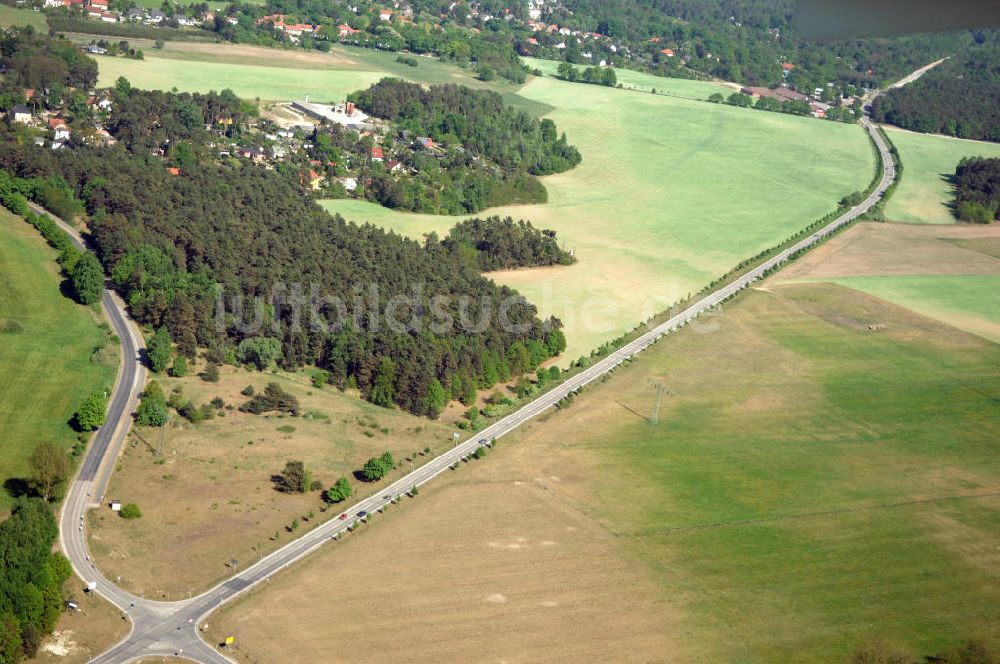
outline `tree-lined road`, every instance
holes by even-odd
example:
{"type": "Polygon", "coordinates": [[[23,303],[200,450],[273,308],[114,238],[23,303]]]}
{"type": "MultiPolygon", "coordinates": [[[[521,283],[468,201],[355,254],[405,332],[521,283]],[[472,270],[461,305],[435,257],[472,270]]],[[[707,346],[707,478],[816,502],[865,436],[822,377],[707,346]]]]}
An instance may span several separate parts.
{"type": "Polygon", "coordinates": [[[390,499],[428,482],[473,453],[482,441],[501,437],[550,408],[570,394],[607,374],[669,333],[713,309],[795,255],[841,229],[874,206],[896,177],[888,147],[874,125],[864,118],[863,125],[877,147],[884,173],[871,196],[827,225],[724,286],[687,306],[684,310],[556,386],[523,407],[384,488],[379,494],[357,502],[344,510],[352,517],[345,520],[334,518],[193,599],[176,602],[159,602],[136,597],[116,587],[97,571],[87,555],[84,513],[95,501],[99,501],[129,425],[137,393],[141,388],[145,373],[135,357],[143,343],[127,322],[120,301],[109,293],[104,294],[104,306],[123,344],[123,367],[112,398],[107,424],[98,432],[88,450],[76,480],[71,484],[61,518],[61,544],[77,572],[86,580],[97,582],[97,592],[109,599],[133,620],[133,630],[124,640],[92,661],[101,664],[124,664],[147,656],[180,654],[186,658],[209,664],[231,661],[203,641],[197,626],[214,610],[247,589],[262,582],[342,534],[357,521],[356,515],[363,510],[373,514],[390,499]]]}

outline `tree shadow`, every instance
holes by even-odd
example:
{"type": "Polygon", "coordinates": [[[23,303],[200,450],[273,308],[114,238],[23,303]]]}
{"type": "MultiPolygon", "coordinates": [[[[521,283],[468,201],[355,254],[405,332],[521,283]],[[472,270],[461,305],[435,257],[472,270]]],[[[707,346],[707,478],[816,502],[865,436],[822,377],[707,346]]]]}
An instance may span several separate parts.
{"type": "Polygon", "coordinates": [[[354,470],[352,474],[355,479],[360,482],[367,483],[365,484],[371,483],[371,479],[370,481],[361,470],[354,470]]]}
{"type": "Polygon", "coordinates": [[[4,481],[4,488],[10,497],[15,499],[25,496],[33,496],[34,492],[28,480],[24,478],[19,478],[11,477],[4,481]]]}

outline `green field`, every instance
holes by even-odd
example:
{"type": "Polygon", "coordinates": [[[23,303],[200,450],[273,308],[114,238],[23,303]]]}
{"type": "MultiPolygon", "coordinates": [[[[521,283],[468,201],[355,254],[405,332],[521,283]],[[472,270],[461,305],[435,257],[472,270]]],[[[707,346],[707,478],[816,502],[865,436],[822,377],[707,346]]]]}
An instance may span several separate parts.
{"type": "Polygon", "coordinates": [[[641,561],[670,609],[682,612],[680,661],[773,662],[843,662],[855,644],[873,636],[884,637],[927,655],[958,640],[977,637],[1000,641],[1000,586],[996,582],[1000,532],[1000,457],[996,450],[1000,387],[1000,346],[836,285],[807,284],[753,292],[728,306],[721,317],[670,338],[559,414],[516,435],[542,459],[553,458],[535,471],[543,476],[585,474],[591,491],[579,509],[600,516],[617,541],[641,561]],[[656,428],[648,420],[655,398],[650,379],[669,385],[656,428]],[[571,464],[592,454],[598,457],[587,472],[571,464]],[[872,320],[887,324],[877,335],[866,329],[872,320]]]}
{"type": "Polygon", "coordinates": [[[1000,144],[963,140],[937,135],[927,135],[893,129],[887,126],[889,138],[897,148],[903,164],[902,178],[886,207],[886,217],[893,221],[939,224],[955,224],[955,218],[950,207],[954,199],[953,187],[947,179],[953,174],[960,159],[969,156],[1000,157],[1000,144]]]}
{"type": "MultiPolygon", "coordinates": [[[[543,314],[556,314],[566,325],[569,358],[575,358],[697,290],[748,257],[780,241],[831,211],[841,196],[865,187],[873,175],[874,155],[862,130],[855,126],[542,78],[529,82],[518,95],[556,108],[549,116],[583,153],[583,163],[568,173],[543,178],[550,196],[547,204],[503,208],[485,212],[530,219],[536,226],[555,229],[565,248],[575,250],[579,262],[573,266],[519,271],[495,275],[496,280],[515,287],[537,305],[543,314]]],[[[441,235],[457,222],[456,218],[404,214],[358,201],[325,201],[324,206],[352,220],[372,222],[416,238],[433,229],[441,235]]]]}
{"type": "MultiPolygon", "coordinates": [[[[107,335],[98,327],[96,313],[75,303],[60,293],[60,279],[54,253],[31,226],[4,210],[0,212],[0,323],[15,321],[23,328],[19,334],[0,334],[0,418],[4,437],[0,445],[0,481],[25,477],[28,473],[27,459],[36,444],[43,440],[51,440],[70,448],[76,436],[67,423],[80,403],[91,391],[114,382],[115,348],[95,355],[95,349],[103,345],[107,335]]],[[[6,510],[12,501],[5,490],[0,493],[0,512],[6,510]]]]}
{"type": "Polygon", "coordinates": [[[22,9],[14,8],[4,4],[0,4],[0,27],[5,27],[28,25],[43,31],[47,30],[47,23],[45,15],[40,12],[36,12],[30,9],[22,9]]]}
{"type": "Polygon", "coordinates": [[[835,283],[862,291],[920,313],[952,324],[956,327],[985,337],[1000,344],[1000,275],[961,275],[933,276],[916,275],[912,276],[882,276],[848,277],[830,279],[835,283]]]}
{"type": "MultiPolygon", "coordinates": [[[[650,92],[655,89],[659,93],[697,99],[705,99],[713,93],[718,92],[727,96],[736,90],[735,88],[716,83],[675,78],[661,77],[633,70],[620,68],[615,70],[617,80],[624,88],[650,92]]],[[[559,61],[534,58],[523,58],[526,64],[533,69],[537,69],[547,76],[556,76],[559,61]]],[[[583,69],[585,65],[576,65],[577,69],[583,69]]]]}
{"type": "Polygon", "coordinates": [[[418,66],[414,68],[396,61],[398,54],[354,47],[335,46],[329,54],[292,49],[273,49],[224,44],[204,44],[188,42],[167,42],[162,50],[154,48],[151,40],[129,40],[134,46],[144,49],[146,60],[140,61],[117,58],[98,58],[101,85],[111,85],[120,76],[125,76],[136,87],[196,91],[229,88],[241,96],[276,101],[300,99],[307,94],[312,100],[339,101],[346,93],[365,87],[386,76],[394,76],[429,84],[458,83],[471,87],[496,90],[510,104],[534,115],[540,115],[551,110],[548,106],[527,100],[516,94],[520,86],[503,81],[481,82],[470,71],[426,57],[417,57],[418,66]]]}

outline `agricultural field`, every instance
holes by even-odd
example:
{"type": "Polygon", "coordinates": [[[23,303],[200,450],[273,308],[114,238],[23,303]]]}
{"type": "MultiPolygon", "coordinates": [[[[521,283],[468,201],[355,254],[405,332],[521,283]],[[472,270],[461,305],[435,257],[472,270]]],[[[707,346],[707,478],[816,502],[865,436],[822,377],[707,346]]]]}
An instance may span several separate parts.
{"type": "Polygon", "coordinates": [[[781,273],[780,282],[827,281],[868,293],[969,332],[1000,342],[1000,227],[961,224],[947,227],[900,224],[860,224],[828,242],[781,273]]]}
{"type": "Polygon", "coordinates": [[[0,4],[0,27],[5,28],[16,26],[29,25],[33,27],[37,30],[47,31],[47,21],[45,15],[40,12],[36,12],[30,9],[15,8],[5,4],[0,4]]]}
{"type": "Polygon", "coordinates": [[[318,492],[290,495],[279,492],[271,479],[292,459],[300,460],[326,490],[342,475],[350,478],[357,495],[373,489],[351,476],[369,458],[390,449],[405,470],[430,456],[416,453],[430,447],[432,455],[452,445],[449,425],[374,406],[350,393],[344,395],[332,387],[313,388],[306,374],[244,372],[230,367],[223,370],[220,383],[206,383],[193,374],[181,379],[157,378],[167,395],[177,385],[197,407],[219,395],[227,405],[238,406],[249,399],[240,392],[249,384],[259,391],[272,380],[300,399],[303,417],[258,416],[225,409],[225,415],[194,426],[175,414],[165,428],[139,428],[134,431],[106,493],[107,498],[139,504],[141,519],[121,519],[107,508],[90,511],[89,533],[91,553],[104,573],[131,592],[148,597],[180,599],[204,589],[231,572],[226,563],[234,557],[241,566],[254,561],[331,516],[318,492]]]}
{"type": "Polygon", "coordinates": [[[305,662],[320,659],[343,643],[366,640],[361,658],[393,659],[403,652],[416,662],[455,659],[577,661],[604,657],[613,646],[616,660],[727,661],[843,662],[859,643],[881,637],[924,656],[974,636],[1000,644],[1000,587],[994,582],[1000,549],[1000,459],[995,450],[1000,384],[1000,346],[878,299],[833,284],[765,284],[765,290],[748,291],[713,318],[672,335],[606,380],[582,393],[569,408],[524,426],[484,459],[421,491],[420,495],[210,618],[213,636],[236,634],[241,662],[272,661],[283,652],[305,662]],[[656,427],[649,423],[656,399],[653,380],[667,386],[656,427]]]}
{"type": "Polygon", "coordinates": [[[6,514],[22,479],[29,475],[28,458],[37,444],[45,439],[55,442],[69,451],[76,441],[76,435],[69,423],[78,406],[91,392],[114,383],[118,356],[117,345],[110,342],[108,333],[101,327],[98,312],[75,303],[60,292],[61,275],[55,261],[56,252],[48,247],[36,230],[4,209],[0,209],[0,272],[4,277],[0,284],[0,346],[0,418],[3,431],[3,443],[0,447],[0,478],[6,489],[0,493],[0,514],[6,514]]]}
{"type": "MultiPolygon", "coordinates": [[[[549,194],[549,203],[491,209],[478,215],[498,214],[527,219],[538,227],[555,229],[564,248],[575,251],[578,262],[573,266],[522,270],[493,274],[493,278],[520,291],[546,315],[554,314],[564,321],[569,345],[565,358],[573,359],[633,328],[635,324],[667,308],[760,251],[778,243],[834,209],[840,197],[866,187],[874,175],[874,153],[861,127],[597,86],[534,78],[518,95],[556,108],[548,115],[584,155],[581,165],[566,173],[543,178],[549,194]]],[[[443,236],[460,218],[399,213],[367,202],[338,200],[323,202],[327,209],[359,222],[371,222],[417,238],[432,230],[443,236]]],[[[711,85],[662,78],[671,86],[711,85]]]]}
{"type": "Polygon", "coordinates": [[[201,91],[216,90],[228,87],[241,96],[271,101],[292,101],[308,95],[314,101],[339,101],[348,93],[368,86],[387,75],[430,84],[459,83],[470,87],[492,89],[501,94],[508,103],[534,115],[541,115],[552,108],[520,98],[516,93],[520,86],[501,81],[486,83],[479,81],[472,72],[431,58],[415,56],[419,64],[415,68],[395,61],[399,54],[345,46],[334,46],[330,53],[292,49],[285,50],[232,44],[213,44],[173,41],[164,43],[164,49],[155,49],[152,40],[130,40],[130,44],[143,49],[147,59],[141,61],[118,58],[99,58],[99,85],[112,85],[119,76],[124,76],[137,87],[201,91]]]}
{"type": "Polygon", "coordinates": [[[898,150],[903,166],[901,179],[885,208],[886,218],[893,221],[934,224],[954,224],[956,220],[951,208],[954,198],[954,189],[949,179],[954,173],[959,161],[964,157],[1000,157],[1000,144],[958,139],[946,136],[921,134],[898,129],[886,125],[887,135],[898,150]]]}

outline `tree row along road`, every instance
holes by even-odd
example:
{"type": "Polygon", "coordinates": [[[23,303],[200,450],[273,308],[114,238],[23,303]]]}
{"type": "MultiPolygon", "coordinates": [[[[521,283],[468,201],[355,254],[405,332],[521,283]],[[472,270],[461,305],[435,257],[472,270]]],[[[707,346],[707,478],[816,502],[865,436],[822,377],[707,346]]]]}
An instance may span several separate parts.
{"type": "MultiPolygon", "coordinates": [[[[207,664],[222,663],[231,661],[201,639],[198,627],[211,612],[234,597],[294,563],[355,525],[362,510],[373,514],[392,499],[430,481],[473,453],[481,442],[499,438],[557,404],[560,400],[603,376],[659,340],[743,290],[798,253],[813,246],[851,222],[874,206],[895,179],[895,169],[886,142],[867,118],[861,122],[876,146],[883,171],[879,183],[865,200],[818,231],[791,246],[730,283],[689,305],[681,312],[613,352],[467,440],[385,487],[382,491],[347,508],[348,520],[331,519],[195,598],[173,602],[160,602],[134,596],[115,586],[95,568],[87,553],[84,518],[85,510],[100,500],[128,429],[135,402],[144,380],[144,370],[137,357],[143,341],[126,319],[122,302],[110,292],[104,293],[103,304],[122,343],[123,363],[112,399],[106,425],[98,431],[69,490],[60,518],[60,545],[81,577],[97,583],[96,591],[118,606],[132,621],[132,630],[119,644],[91,661],[102,664],[124,664],[147,656],[176,654],[207,664]]],[[[80,236],[65,224],[59,222],[83,248],[80,236]]]]}

